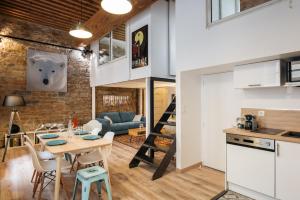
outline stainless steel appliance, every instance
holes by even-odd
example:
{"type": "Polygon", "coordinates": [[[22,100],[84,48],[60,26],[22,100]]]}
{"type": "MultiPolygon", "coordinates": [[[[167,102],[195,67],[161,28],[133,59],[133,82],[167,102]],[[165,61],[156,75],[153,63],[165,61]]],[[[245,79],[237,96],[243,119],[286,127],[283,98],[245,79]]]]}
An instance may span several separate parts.
{"type": "Polygon", "coordinates": [[[288,64],[287,81],[285,85],[288,86],[300,86],[300,61],[298,60],[294,60],[296,61],[292,61],[288,63],[288,64]]]}
{"type": "Polygon", "coordinates": [[[254,131],[258,129],[258,124],[254,115],[246,114],[248,115],[245,115],[246,120],[245,123],[245,129],[248,130],[254,131]]]}
{"type": "Polygon", "coordinates": [[[227,181],[228,189],[245,195],[250,197],[254,199],[273,199],[275,196],[275,141],[271,139],[258,138],[231,134],[227,134],[226,141],[227,141],[226,148],[226,177],[227,181]]]}
{"type": "Polygon", "coordinates": [[[255,148],[263,150],[275,152],[275,141],[271,139],[260,138],[244,136],[240,135],[231,134],[227,134],[226,140],[228,144],[230,144],[242,146],[251,148],[255,148]]]}

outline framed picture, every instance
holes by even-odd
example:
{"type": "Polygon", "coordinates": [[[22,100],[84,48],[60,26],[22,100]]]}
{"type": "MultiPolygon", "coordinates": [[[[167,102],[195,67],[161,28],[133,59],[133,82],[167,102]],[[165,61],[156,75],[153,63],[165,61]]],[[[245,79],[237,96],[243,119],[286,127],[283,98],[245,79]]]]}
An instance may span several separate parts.
{"type": "Polygon", "coordinates": [[[143,67],[148,66],[149,59],[148,56],[148,25],[146,25],[141,28],[133,32],[132,33],[132,69],[139,68],[143,67]]]}
{"type": "Polygon", "coordinates": [[[33,49],[28,49],[27,56],[27,91],[46,91],[63,92],[67,92],[67,56],[63,54],[60,54],[35,50],[33,49]]]}
{"type": "Polygon", "coordinates": [[[130,104],[130,97],[128,96],[111,95],[110,95],[103,95],[103,106],[107,106],[112,107],[126,105],[130,104]]]}

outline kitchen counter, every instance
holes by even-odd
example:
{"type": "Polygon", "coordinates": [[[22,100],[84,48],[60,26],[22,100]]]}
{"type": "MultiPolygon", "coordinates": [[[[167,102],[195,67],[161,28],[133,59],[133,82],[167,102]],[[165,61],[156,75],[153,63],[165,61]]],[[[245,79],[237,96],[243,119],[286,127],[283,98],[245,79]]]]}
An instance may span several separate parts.
{"type": "Polygon", "coordinates": [[[269,139],[273,139],[279,141],[283,141],[287,142],[298,143],[300,144],[300,138],[285,137],[281,135],[287,132],[289,131],[284,131],[280,133],[275,135],[271,135],[257,132],[252,132],[248,130],[236,128],[227,128],[229,129],[224,129],[223,132],[226,133],[240,135],[252,137],[263,138],[269,139]]]}

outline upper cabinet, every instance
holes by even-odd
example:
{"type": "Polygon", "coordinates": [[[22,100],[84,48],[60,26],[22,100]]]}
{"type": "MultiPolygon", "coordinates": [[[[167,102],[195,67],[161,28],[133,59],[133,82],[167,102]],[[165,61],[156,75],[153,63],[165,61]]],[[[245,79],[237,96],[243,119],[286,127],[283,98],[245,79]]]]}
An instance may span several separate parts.
{"type": "Polygon", "coordinates": [[[279,60],[272,60],[274,61],[269,61],[249,64],[237,66],[234,69],[234,87],[237,88],[248,88],[269,87],[276,87],[280,86],[284,84],[285,77],[284,68],[284,63],[279,60]]]}

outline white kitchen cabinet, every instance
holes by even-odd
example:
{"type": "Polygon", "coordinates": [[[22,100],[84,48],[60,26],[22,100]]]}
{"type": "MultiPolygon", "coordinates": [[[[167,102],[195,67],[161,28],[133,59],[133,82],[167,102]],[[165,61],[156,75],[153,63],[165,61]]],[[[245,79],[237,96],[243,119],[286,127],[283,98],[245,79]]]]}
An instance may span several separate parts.
{"type": "Polygon", "coordinates": [[[281,72],[281,61],[279,60],[272,60],[274,61],[269,61],[249,64],[237,66],[234,69],[234,87],[237,88],[249,88],[268,87],[272,87],[281,86],[283,83],[281,72]]]}
{"type": "Polygon", "coordinates": [[[276,194],[276,198],[282,200],[300,200],[300,144],[287,142],[276,141],[276,194]]]}
{"type": "Polygon", "coordinates": [[[227,144],[227,181],[234,184],[271,197],[275,197],[275,153],[273,152],[257,149],[240,146],[235,145],[227,144]]]}

